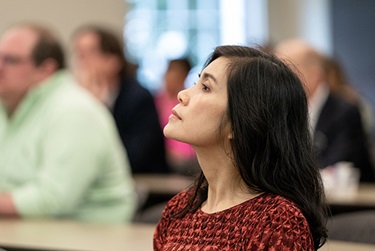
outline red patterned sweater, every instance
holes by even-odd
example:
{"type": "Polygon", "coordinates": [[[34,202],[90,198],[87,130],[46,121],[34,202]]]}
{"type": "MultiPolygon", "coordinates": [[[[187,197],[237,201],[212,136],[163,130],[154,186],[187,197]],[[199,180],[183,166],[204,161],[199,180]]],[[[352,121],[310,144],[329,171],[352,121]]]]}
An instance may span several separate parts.
{"type": "Polygon", "coordinates": [[[266,193],[228,209],[211,214],[205,213],[199,209],[194,213],[188,213],[182,218],[176,219],[168,216],[180,211],[186,204],[188,200],[188,191],[183,191],[169,201],[158,224],[154,234],[154,251],[178,251],[182,250],[197,251],[223,251],[246,250],[257,251],[261,250],[276,251],[287,251],[294,250],[309,251],[314,249],[312,236],[307,221],[295,204],[280,196],[266,193]]]}

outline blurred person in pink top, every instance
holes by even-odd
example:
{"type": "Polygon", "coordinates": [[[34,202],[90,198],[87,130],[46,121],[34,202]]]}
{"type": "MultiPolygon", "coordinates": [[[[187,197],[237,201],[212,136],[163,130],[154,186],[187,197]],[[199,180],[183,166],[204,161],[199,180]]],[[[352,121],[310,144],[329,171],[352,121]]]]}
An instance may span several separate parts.
{"type": "MultiPolygon", "coordinates": [[[[178,104],[177,95],[181,90],[185,89],[185,81],[191,69],[191,63],[186,57],[169,61],[167,69],[165,73],[163,87],[155,96],[155,100],[156,106],[159,116],[160,123],[163,129],[167,125],[172,108],[178,104]]],[[[166,149],[167,153],[167,159],[171,167],[175,172],[183,174],[194,174],[195,170],[198,170],[198,164],[196,158],[195,152],[190,145],[171,139],[165,138],[166,149]]]]}

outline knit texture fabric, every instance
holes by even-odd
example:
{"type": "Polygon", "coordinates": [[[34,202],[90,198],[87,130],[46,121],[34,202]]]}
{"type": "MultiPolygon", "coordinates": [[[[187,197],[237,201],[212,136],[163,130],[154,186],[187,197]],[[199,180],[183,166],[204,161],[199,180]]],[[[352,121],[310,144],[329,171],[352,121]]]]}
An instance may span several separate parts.
{"type": "Polygon", "coordinates": [[[189,213],[181,218],[174,218],[170,216],[175,214],[185,207],[192,192],[191,190],[181,192],[168,202],[155,231],[154,236],[154,251],[172,251],[187,250],[191,251],[242,250],[257,250],[282,251],[299,250],[307,251],[314,250],[313,240],[308,223],[299,208],[292,202],[280,196],[272,194],[265,193],[228,209],[218,212],[210,214],[204,212],[200,209],[193,213],[189,213]]]}

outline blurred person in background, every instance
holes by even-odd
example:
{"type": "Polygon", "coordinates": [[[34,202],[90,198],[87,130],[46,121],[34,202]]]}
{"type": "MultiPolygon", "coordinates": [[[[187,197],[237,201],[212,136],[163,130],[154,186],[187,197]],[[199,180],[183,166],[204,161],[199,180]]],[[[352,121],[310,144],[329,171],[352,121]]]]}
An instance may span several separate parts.
{"type": "Polygon", "coordinates": [[[169,168],[166,159],[164,140],[161,127],[159,123],[158,116],[152,94],[138,83],[133,74],[129,73],[128,64],[125,58],[121,41],[114,33],[108,29],[93,25],[80,27],[73,35],[73,71],[79,83],[88,90],[103,103],[106,105],[113,115],[123,143],[126,149],[129,159],[133,174],[138,173],[165,173],[169,172],[169,168]]]}
{"type": "Polygon", "coordinates": [[[43,217],[66,218],[91,222],[122,223],[132,219],[136,205],[134,189],[129,166],[112,117],[104,107],[85,90],[79,86],[65,70],[64,54],[57,38],[51,31],[41,25],[25,23],[10,28],[2,35],[0,42],[0,217],[43,217]]]}
{"type": "MultiPolygon", "coordinates": [[[[161,126],[163,128],[167,125],[172,108],[178,104],[177,95],[179,92],[185,88],[185,81],[191,69],[191,64],[187,57],[168,61],[168,66],[164,76],[163,88],[155,95],[155,100],[161,126]]],[[[194,150],[192,148],[189,144],[177,141],[173,139],[165,138],[165,141],[167,153],[167,159],[171,168],[178,173],[191,175],[195,173],[199,168],[194,150]]]]}
{"type": "Polygon", "coordinates": [[[327,82],[332,92],[333,93],[342,97],[347,101],[359,109],[365,130],[368,136],[368,138],[372,138],[373,122],[373,110],[371,106],[358,92],[348,81],[347,77],[342,66],[336,58],[327,56],[325,58],[325,67],[327,78],[327,82]]]}
{"type": "Polygon", "coordinates": [[[276,45],[275,50],[276,54],[290,64],[293,65],[295,70],[300,74],[301,78],[305,83],[305,87],[309,103],[310,123],[313,134],[314,144],[318,160],[322,168],[328,167],[342,161],[352,162],[355,167],[360,168],[361,176],[360,181],[375,182],[375,173],[371,157],[370,149],[359,110],[358,108],[339,96],[334,94],[330,89],[325,68],[325,61],[324,56],[306,42],[301,39],[289,39],[282,41],[276,45]]]}

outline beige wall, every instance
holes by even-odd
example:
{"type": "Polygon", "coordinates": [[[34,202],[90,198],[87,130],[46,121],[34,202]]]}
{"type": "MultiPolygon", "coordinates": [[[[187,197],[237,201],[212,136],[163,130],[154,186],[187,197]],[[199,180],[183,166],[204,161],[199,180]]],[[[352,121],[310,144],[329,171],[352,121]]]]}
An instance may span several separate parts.
{"type": "Polygon", "coordinates": [[[9,26],[15,23],[23,21],[33,21],[45,23],[54,29],[60,36],[66,46],[73,31],[80,25],[90,23],[97,23],[109,26],[117,32],[122,32],[124,21],[124,16],[126,8],[125,0],[67,0],[63,1],[59,0],[0,0],[0,34],[9,26]]]}
{"type": "Polygon", "coordinates": [[[332,46],[330,16],[330,1],[326,0],[268,0],[268,22],[269,38],[271,43],[276,43],[284,39],[295,37],[300,37],[308,41],[318,49],[329,54],[332,50],[332,46]]]}
{"type": "Polygon", "coordinates": [[[268,8],[269,38],[271,42],[278,42],[284,39],[300,35],[301,24],[299,14],[300,4],[300,0],[268,0],[268,8]]]}

